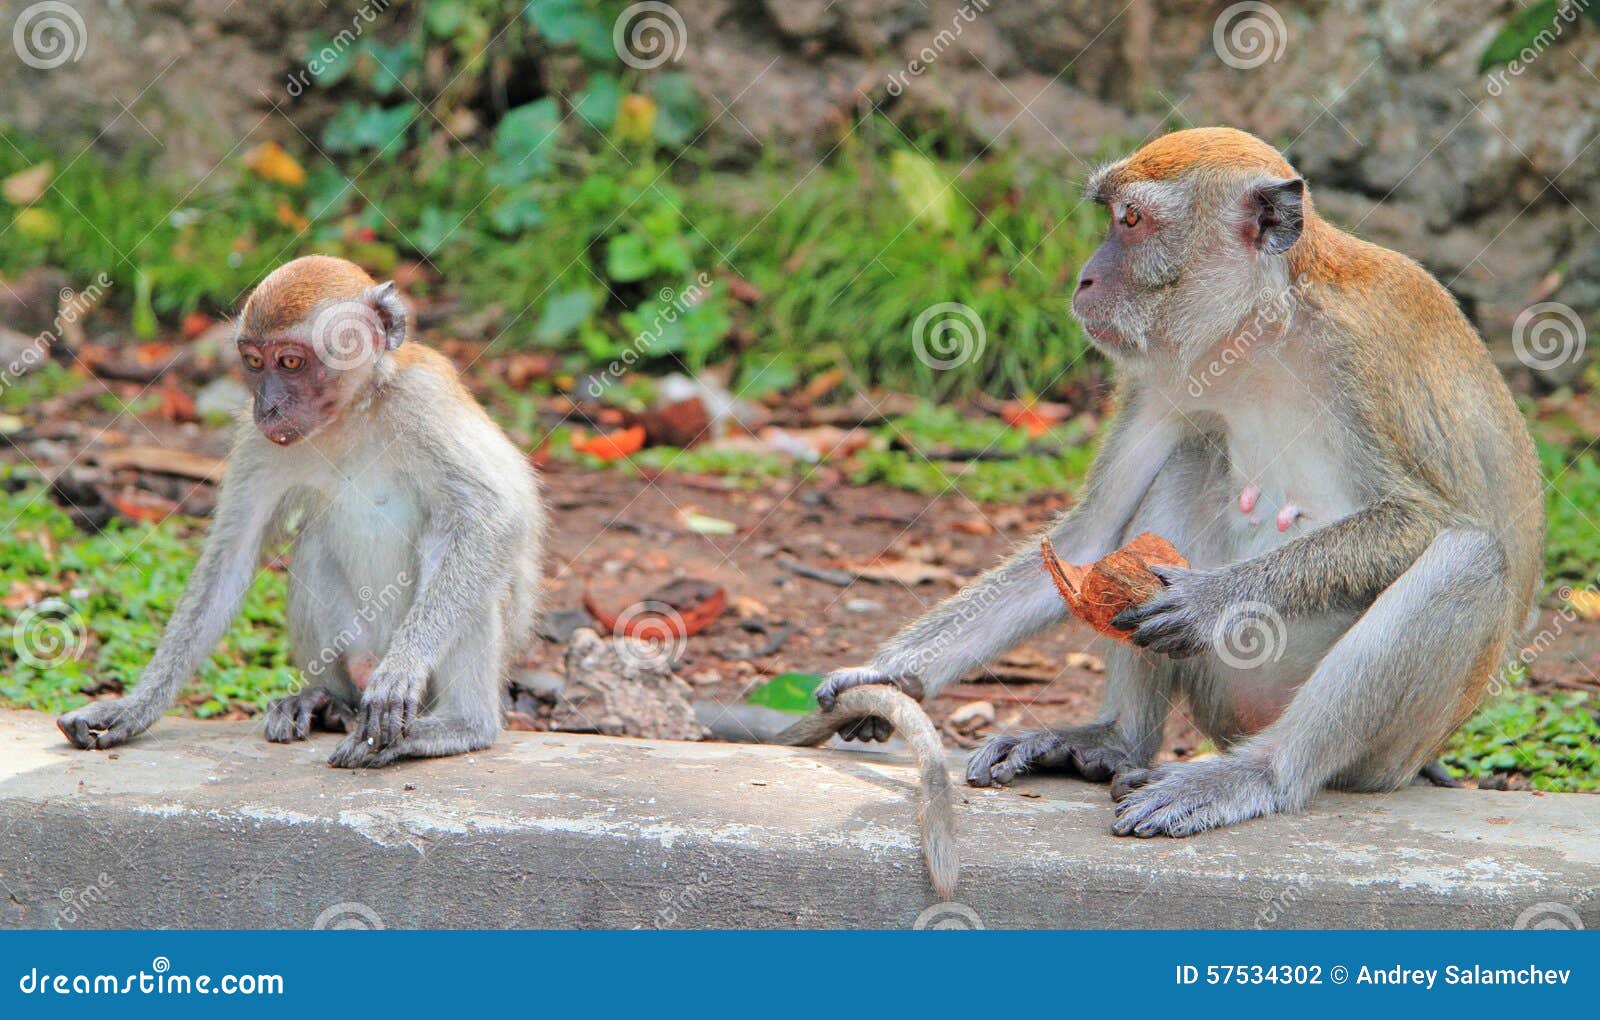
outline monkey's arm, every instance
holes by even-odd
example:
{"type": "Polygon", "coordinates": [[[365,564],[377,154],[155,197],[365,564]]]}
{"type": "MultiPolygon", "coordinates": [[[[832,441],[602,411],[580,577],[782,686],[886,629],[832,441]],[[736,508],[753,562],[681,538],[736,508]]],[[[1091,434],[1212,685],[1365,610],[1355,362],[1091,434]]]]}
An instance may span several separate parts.
{"type": "Polygon", "coordinates": [[[1218,640],[1233,611],[1249,605],[1251,614],[1268,609],[1286,618],[1333,610],[1363,611],[1414,563],[1438,533],[1449,524],[1446,514],[1423,499],[1393,495],[1252,559],[1211,571],[1153,568],[1166,585],[1164,591],[1113,618],[1113,625],[1134,630],[1132,643],[1175,656],[1194,655],[1218,640]]]}
{"type": "Polygon", "coordinates": [[[363,692],[356,725],[346,741],[352,747],[388,748],[406,735],[419,715],[428,681],[472,614],[495,613],[495,595],[508,584],[515,564],[503,551],[514,546],[517,514],[506,498],[478,484],[458,479],[442,483],[449,492],[425,529],[421,541],[421,570],[417,593],[363,692]]]}
{"type": "Polygon", "coordinates": [[[263,539],[281,503],[283,491],[276,488],[248,449],[238,449],[231,459],[206,544],[153,656],[133,690],[123,698],[93,702],[56,720],[66,738],[81,750],[115,746],[146,730],[170,706],[180,685],[192,676],[219,642],[243,600],[257,568],[263,539]]]}
{"type": "MultiPolygon", "coordinates": [[[[930,697],[955,679],[1065,615],[1065,605],[1043,566],[1038,537],[1033,537],[1007,561],[905,628],[878,651],[868,666],[839,670],[829,675],[817,691],[818,703],[827,711],[841,691],[867,683],[893,683],[916,698],[930,697]]],[[[1158,473],[1165,467],[1185,433],[1179,424],[1143,406],[1136,393],[1115,421],[1090,472],[1081,501],[1049,529],[1050,540],[1067,562],[1092,562],[1117,549],[1126,528],[1158,473]]],[[[891,731],[886,721],[867,719],[842,732],[848,738],[886,739],[891,731]]]]}

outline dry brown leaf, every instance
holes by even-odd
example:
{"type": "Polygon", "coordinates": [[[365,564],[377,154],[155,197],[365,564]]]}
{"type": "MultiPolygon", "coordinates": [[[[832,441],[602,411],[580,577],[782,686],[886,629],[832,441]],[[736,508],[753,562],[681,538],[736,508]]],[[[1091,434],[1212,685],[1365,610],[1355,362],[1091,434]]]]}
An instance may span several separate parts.
{"type": "Polygon", "coordinates": [[[1581,618],[1587,621],[1593,621],[1600,620],[1600,591],[1588,589],[1574,589],[1569,596],[1569,601],[1574,612],[1581,618]]]}
{"type": "Polygon", "coordinates": [[[104,452],[99,458],[100,466],[109,471],[127,468],[215,482],[222,480],[225,468],[225,460],[179,449],[149,446],[129,446],[104,452]]]}
{"type": "Polygon", "coordinates": [[[306,175],[300,164],[276,142],[268,141],[253,148],[245,155],[245,163],[250,171],[261,178],[297,188],[304,184],[306,175]]]}
{"type": "Polygon", "coordinates": [[[52,161],[45,161],[9,175],[0,184],[0,189],[7,201],[15,205],[28,206],[39,200],[48,188],[53,178],[54,168],[52,161]]]}
{"type": "Polygon", "coordinates": [[[898,583],[909,586],[932,582],[956,582],[956,577],[952,571],[938,565],[909,559],[875,560],[867,563],[849,565],[845,568],[859,579],[887,583],[898,583]]]}

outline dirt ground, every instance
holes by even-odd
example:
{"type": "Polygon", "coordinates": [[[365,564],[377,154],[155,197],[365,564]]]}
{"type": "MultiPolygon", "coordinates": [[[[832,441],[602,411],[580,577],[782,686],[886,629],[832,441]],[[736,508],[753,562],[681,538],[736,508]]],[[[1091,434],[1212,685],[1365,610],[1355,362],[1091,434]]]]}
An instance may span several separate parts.
{"type": "MultiPolygon", "coordinates": [[[[884,486],[852,487],[824,465],[807,482],[780,478],[746,489],[725,478],[678,473],[633,474],[554,461],[542,467],[553,526],[549,550],[548,614],[580,609],[586,592],[595,606],[615,613],[647,598],[675,578],[710,581],[725,590],[728,610],[707,629],[687,639],[679,670],[700,698],[735,702],[769,678],[790,671],[824,673],[835,667],[865,663],[875,648],[908,620],[949,595],[1031,535],[1069,503],[1065,497],[1042,497],[1021,505],[979,505],[954,490],[934,499],[884,486]],[[795,563],[827,571],[885,559],[928,577],[917,582],[857,580],[845,587],[799,575],[795,563]],[[694,513],[729,523],[732,534],[701,534],[686,525],[694,513]],[[776,634],[786,625],[790,632],[777,648],[776,634]]],[[[970,746],[1001,729],[1065,724],[1088,719],[1099,705],[1106,639],[1071,618],[947,690],[928,707],[940,725],[961,709],[986,719],[983,701],[993,707],[993,722],[943,730],[952,745],[970,746]]],[[[25,456],[48,474],[69,463],[93,465],[105,452],[133,441],[221,456],[227,449],[226,430],[124,418],[108,431],[104,414],[82,414],[81,406],[1,456],[10,461],[25,456]]],[[[1540,628],[1556,636],[1533,661],[1533,689],[1600,690],[1600,622],[1561,619],[1545,608],[1540,628]]],[[[170,499],[186,513],[207,514],[215,500],[211,486],[172,477],[170,499]]],[[[1183,756],[1201,741],[1180,710],[1169,721],[1164,756],[1183,756]]],[[[541,644],[528,666],[560,673],[562,647],[541,644]]]]}
{"type": "MultiPolygon", "coordinates": [[[[752,687],[786,671],[820,672],[865,662],[875,647],[907,620],[956,591],[959,583],[985,569],[1048,521],[1064,502],[1045,499],[1021,506],[983,507],[954,492],[934,500],[881,486],[855,487],[828,481],[770,483],[754,490],[729,490],[721,478],[672,474],[647,479],[556,464],[544,471],[554,521],[549,608],[556,611],[578,608],[587,590],[596,606],[616,612],[681,576],[712,581],[726,590],[730,610],[703,632],[688,639],[680,671],[702,697],[737,701],[752,687]],[[948,569],[950,578],[914,584],[857,580],[847,588],[797,575],[784,561],[829,568],[884,557],[902,557],[948,569]],[[794,629],[780,649],[756,656],[765,638],[740,626],[744,617],[786,622],[794,629]],[[693,533],[680,525],[686,512],[708,515],[735,524],[737,533],[718,536],[693,533]]],[[[929,706],[936,723],[975,701],[991,703],[996,720],[975,736],[1010,727],[1047,726],[1087,720],[1099,704],[1106,639],[1071,618],[950,689],[929,706]]],[[[1600,624],[1573,621],[1535,663],[1535,687],[1600,688],[1600,624]]],[[[1182,757],[1202,739],[1179,710],[1169,722],[1164,754],[1182,757]]],[[[559,649],[546,645],[540,667],[559,671],[559,649]]],[[[946,726],[947,741],[965,746],[971,743],[946,726]]]]}

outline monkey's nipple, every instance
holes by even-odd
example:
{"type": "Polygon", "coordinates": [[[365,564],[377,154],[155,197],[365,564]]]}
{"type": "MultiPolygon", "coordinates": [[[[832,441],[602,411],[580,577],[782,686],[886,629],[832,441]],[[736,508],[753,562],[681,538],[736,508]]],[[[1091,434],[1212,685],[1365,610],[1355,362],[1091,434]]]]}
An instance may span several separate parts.
{"type": "Polygon", "coordinates": [[[1292,526],[1302,513],[1296,504],[1290,502],[1284,504],[1276,516],[1276,526],[1278,531],[1285,532],[1292,526]]]}
{"type": "Polygon", "coordinates": [[[1242,490],[1239,497],[1238,504],[1241,512],[1248,515],[1255,509],[1262,490],[1257,486],[1251,485],[1242,490]]]}

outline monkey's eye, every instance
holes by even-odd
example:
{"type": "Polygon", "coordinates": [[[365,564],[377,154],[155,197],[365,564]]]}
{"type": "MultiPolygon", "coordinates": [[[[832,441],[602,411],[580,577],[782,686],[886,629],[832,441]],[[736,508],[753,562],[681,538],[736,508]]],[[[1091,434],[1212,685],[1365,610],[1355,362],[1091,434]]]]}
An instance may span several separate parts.
{"type": "Polygon", "coordinates": [[[248,352],[243,355],[243,360],[247,368],[251,371],[260,371],[264,366],[264,360],[260,355],[252,352],[248,352]]]}
{"type": "Polygon", "coordinates": [[[304,364],[304,359],[302,356],[293,354],[286,354],[278,359],[278,364],[283,370],[291,372],[298,371],[304,364]]]}
{"type": "Polygon", "coordinates": [[[1137,226],[1142,217],[1138,209],[1130,205],[1125,207],[1124,211],[1120,219],[1123,225],[1130,228],[1137,226]]]}

